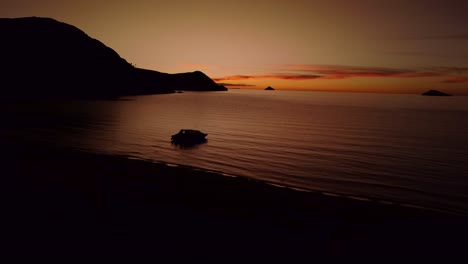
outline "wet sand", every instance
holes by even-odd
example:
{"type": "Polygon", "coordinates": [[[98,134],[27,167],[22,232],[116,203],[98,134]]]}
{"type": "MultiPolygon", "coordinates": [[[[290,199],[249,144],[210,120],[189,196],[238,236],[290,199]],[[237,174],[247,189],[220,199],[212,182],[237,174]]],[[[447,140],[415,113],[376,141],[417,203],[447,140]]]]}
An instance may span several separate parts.
{"type": "Polygon", "coordinates": [[[454,215],[369,201],[362,201],[277,187],[241,177],[230,177],[186,167],[177,167],[119,156],[88,153],[55,148],[2,143],[0,189],[2,254],[124,255],[188,254],[193,255],[266,255],[405,254],[466,254],[463,249],[467,244],[466,215],[454,215]]]}

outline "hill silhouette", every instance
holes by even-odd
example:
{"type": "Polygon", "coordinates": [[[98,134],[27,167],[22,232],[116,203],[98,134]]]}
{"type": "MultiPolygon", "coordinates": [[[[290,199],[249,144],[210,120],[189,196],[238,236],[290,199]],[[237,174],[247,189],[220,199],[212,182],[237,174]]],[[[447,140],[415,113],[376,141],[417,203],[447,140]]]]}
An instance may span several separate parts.
{"type": "Polygon", "coordinates": [[[200,72],[176,74],[169,74],[136,68],[119,56],[119,54],[99,41],[90,37],[78,28],[49,18],[31,17],[27,18],[0,18],[0,71],[2,75],[0,82],[1,91],[0,98],[8,100],[21,99],[81,98],[104,98],[131,95],[161,93],[171,93],[174,89],[183,90],[211,91],[221,90],[219,86],[207,76],[200,72]]]}
{"type": "Polygon", "coordinates": [[[263,90],[276,90],[270,86],[268,86],[268,87],[263,90]]]}

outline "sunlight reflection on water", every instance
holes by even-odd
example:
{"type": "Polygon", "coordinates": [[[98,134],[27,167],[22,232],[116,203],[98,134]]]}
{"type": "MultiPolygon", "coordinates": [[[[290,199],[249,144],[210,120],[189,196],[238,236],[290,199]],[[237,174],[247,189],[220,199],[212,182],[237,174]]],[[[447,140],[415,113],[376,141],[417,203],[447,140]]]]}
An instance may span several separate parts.
{"type": "Polygon", "coordinates": [[[10,120],[1,133],[18,138],[26,138],[93,151],[128,155],[152,160],[197,167],[224,172],[229,175],[239,175],[300,188],[359,197],[406,203],[433,208],[456,211],[468,211],[468,163],[468,126],[466,119],[468,112],[468,97],[429,98],[416,95],[397,95],[311,92],[275,92],[233,90],[226,92],[169,94],[133,97],[123,101],[93,101],[67,102],[50,105],[33,105],[28,108],[3,108],[3,112],[17,111],[18,120],[10,120]],[[197,129],[209,134],[207,143],[188,148],[172,145],[169,137],[183,128],[197,129]],[[36,123],[29,115],[33,112],[47,122],[36,123]]]}

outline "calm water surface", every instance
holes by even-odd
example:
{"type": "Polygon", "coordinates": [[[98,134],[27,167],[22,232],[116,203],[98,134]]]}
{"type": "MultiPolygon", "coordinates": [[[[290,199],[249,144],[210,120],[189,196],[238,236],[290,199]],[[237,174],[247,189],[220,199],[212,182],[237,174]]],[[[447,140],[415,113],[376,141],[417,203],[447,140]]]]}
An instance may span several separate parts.
{"type": "Polygon", "coordinates": [[[118,101],[89,101],[56,103],[52,105],[29,104],[2,107],[3,112],[13,113],[16,118],[3,128],[4,137],[10,137],[14,140],[33,140],[96,152],[127,155],[145,159],[192,166],[315,191],[401,203],[454,212],[468,213],[468,97],[427,97],[416,95],[267,91],[231,90],[227,92],[191,93],[131,97],[118,101]],[[197,129],[209,134],[207,143],[191,148],[184,148],[171,144],[169,137],[183,128],[197,129]]]}

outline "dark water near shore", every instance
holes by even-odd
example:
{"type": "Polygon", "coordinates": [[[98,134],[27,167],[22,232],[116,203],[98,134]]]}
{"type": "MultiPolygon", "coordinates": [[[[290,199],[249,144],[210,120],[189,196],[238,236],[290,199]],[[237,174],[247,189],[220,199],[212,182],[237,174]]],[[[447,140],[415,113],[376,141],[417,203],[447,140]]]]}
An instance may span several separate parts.
{"type": "Polygon", "coordinates": [[[70,147],[96,152],[127,155],[145,159],[192,166],[237,175],[246,176],[278,184],[329,193],[401,203],[453,212],[468,213],[468,97],[425,97],[417,95],[400,95],[344,93],[231,90],[227,92],[189,93],[132,97],[117,101],[88,101],[41,104],[2,105],[0,109],[3,121],[1,133],[4,140],[34,142],[70,147]],[[191,148],[184,148],[171,144],[170,136],[182,128],[197,129],[209,134],[207,143],[191,148]]]}

